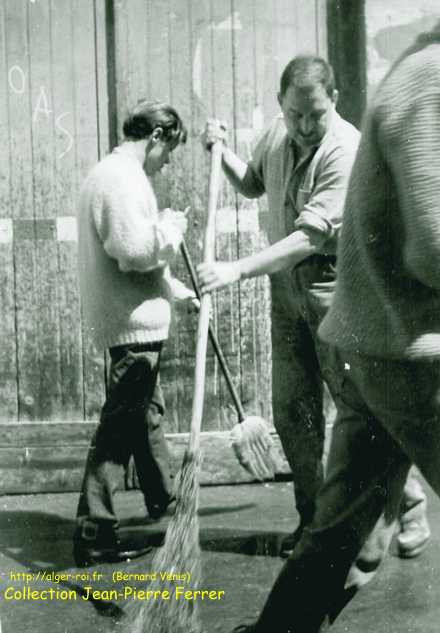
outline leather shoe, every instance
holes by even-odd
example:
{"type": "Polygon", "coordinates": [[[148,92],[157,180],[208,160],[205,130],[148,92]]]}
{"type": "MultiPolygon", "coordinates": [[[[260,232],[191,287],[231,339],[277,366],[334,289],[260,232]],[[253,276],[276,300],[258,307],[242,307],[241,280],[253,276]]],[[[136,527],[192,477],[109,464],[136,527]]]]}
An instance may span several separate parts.
{"type": "Polygon", "coordinates": [[[75,562],[78,567],[82,567],[107,562],[115,563],[137,558],[146,554],[153,549],[149,543],[142,546],[138,546],[132,542],[131,543],[126,539],[122,541],[117,532],[111,525],[96,523],[90,520],[86,520],[78,525],[73,538],[74,543],[73,554],[75,562]]]}
{"type": "Polygon", "coordinates": [[[84,567],[96,564],[105,563],[116,563],[126,561],[140,557],[152,551],[152,545],[136,548],[118,549],[117,545],[110,547],[100,547],[96,544],[91,544],[77,539],[74,543],[74,549],[73,553],[76,567],[84,567]]]}
{"type": "Polygon", "coordinates": [[[166,504],[155,504],[148,506],[148,513],[150,518],[154,520],[158,520],[164,515],[169,513],[173,513],[175,508],[176,503],[176,499],[173,495],[166,504]]]}
{"type": "Polygon", "coordinates": [[[292,553],[296,545],[299,541],[301,537],[303,529],[302,526],[298,526],[298,528],[292,533],[285,537],[282,541],[280,551],[280,558],[288,558],[292,553]]]}

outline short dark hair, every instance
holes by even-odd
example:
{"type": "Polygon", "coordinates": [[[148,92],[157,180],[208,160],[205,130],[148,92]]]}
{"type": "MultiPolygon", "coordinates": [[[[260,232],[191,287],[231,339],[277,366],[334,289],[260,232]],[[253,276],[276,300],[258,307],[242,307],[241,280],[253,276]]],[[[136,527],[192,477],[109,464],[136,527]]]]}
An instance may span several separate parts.
{"type": "Polygon", "coordinates": [[[152,134],[155,129],[160,128],[163,130],[163,138],[167,143],[171,143],[174,147],[181,143],[186,143],[187,131],[179,115],[175,109],[165,102],[142,99],[131,109],[126,118],[123,125],[123,132],[126,139],[135,140],[141,140],[146,138],[152,134]]]}
{"type": "Polygon", "coordinates": [[[280,93],[282,97],[290,86],[302,87],[305,88],[318,83],[323,85],[328,96],[332,98],[335,87],[334,73],[332,67],[327,61],[320,57],[312,55],[302,55],[294,58],[289,62],[283,71],[280,81],[280,93]]]}

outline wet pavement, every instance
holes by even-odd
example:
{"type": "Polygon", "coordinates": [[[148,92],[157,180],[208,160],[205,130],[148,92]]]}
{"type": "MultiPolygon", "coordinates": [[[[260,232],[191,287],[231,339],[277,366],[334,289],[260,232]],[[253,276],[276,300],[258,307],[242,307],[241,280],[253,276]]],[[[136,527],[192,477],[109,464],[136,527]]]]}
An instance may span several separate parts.
{"type": "MultiPolygon", "coordinates": [[[[132,577],[127,580],[114,573],[141,574],[155,573],[151,566],[152,554],[130,562],[100,565],[79,570],[74,567],[71,549],[77,493],[6,496],[0,499],[0,632],[8,633],[28,628],[32,633],[102,633],[129,629],[127,613],[137,605],[129,591],[145,589],[145,583],[132,577]],[[94,600],[91,590],[98,591],[94,600]]],[[[254,620],[282,564],[277,555],[282,538],[297,525],[297,517],[292,504],[291,482],[202,488],[199,517],[202,548],[203,589],[224,594],[219,599],[201,602],[201,613],[205,631],[228,632],[238,623],[254,620]]],[[[378,575],[349,606],[331,630],[335,633],[440,633],[440,538],[438,528],[440,520],[440,503],[430,491],[429,515],[433,536],[425,552],[417,559],[399,560],[393,547],[378,575]]],[[[133,491],[117,494],[116,503],[124,534],[139,544],[149,541],[158,546],[162,540],[169,517],[153,523],[146,517],[141,494],[133,491]]]]}

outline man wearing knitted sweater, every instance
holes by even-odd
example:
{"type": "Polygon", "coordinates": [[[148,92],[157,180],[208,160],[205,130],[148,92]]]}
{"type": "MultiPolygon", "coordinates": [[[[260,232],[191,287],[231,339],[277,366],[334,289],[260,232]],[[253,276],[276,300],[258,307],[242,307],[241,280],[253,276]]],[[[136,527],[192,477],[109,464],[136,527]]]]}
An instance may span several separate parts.
{"type": "Polygon", "coordinates": [[[82,188],[79,206],[79,275],[85,327],[93,336],[98,347],[109,349],[111,360],[109,387],[97,430],[89,452],[78,509],[74,552],[77,565],[131,558],[147,551],[127,548],[118,540],[118,523],[113,502],[113,495],[123,470],[132,454],[147,508],[151,517],[158,517],[166,510],[172,495],[171,476],[167,448],[161,425],[164,404],[159,383],[159,360],[163,342],[167,339],[171,315],[171,304],[174,299],[193,299],[195,295],[171,275],[168,266],[176,254],[187,226],[185,213],[169,210],[159,213],[155,196],[149,178],[169,162],[169,153],[186,138],[186,132],[178,113],[165,103],[140,101],[124,122],[124,141],[91,170],[82,188]]]}
{"type": "Polygon", "coordinates": [[[280,633],[317,633],[330,624],[353,594],[347,585],[347,572],[386,506],[387,497],[402,490],[410,466],[414,462],[440,496],[440,22],[434,31],[421,37],[396,63],[381,84],[366,117],[360,146],[350,179],[338,252],[338,283],[333,303],[319,330],[324,340],[336,345],[334,356],[346,368],[339,380],[340,403],[330,453],[327,479],[318,496],[315,517],[277,579],[260,617],[254,625],[241,627],[241,632],[268,633],[275,629],[280,633]]]}

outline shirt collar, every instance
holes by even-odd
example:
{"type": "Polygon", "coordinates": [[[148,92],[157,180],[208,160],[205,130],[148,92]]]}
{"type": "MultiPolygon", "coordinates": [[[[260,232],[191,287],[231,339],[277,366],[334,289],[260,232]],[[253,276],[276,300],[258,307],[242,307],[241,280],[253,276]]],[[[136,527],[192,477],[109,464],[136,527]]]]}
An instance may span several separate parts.
{"type": "Polygon", "coordinates": [[[338,124],[339,116],[336,110],[333,110],[329,126],[325,134],[322,138],[320,142],[316,145],[312,147],[305,153],[301,152],[300,148],[297,145],[294,140],[290,140],[290,144],[294,152],[295,160],[299,157],[302,162],[306,160],[312,156],[323,144],[327,142],[329,138],[333,135],[335,128],[338,124]]]}

